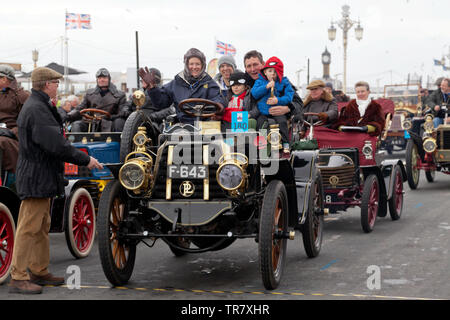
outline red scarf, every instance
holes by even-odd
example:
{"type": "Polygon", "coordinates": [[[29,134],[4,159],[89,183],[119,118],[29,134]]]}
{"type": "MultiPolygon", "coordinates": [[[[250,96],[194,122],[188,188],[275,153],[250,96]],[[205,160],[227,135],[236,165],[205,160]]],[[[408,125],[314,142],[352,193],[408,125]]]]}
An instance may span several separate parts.
{"type": "Polygon", "coordinates": [[[224,112],[223,119],[224,121],[231,122],[231,116],[232,112],[243,111],[243,104],[244,98],[246,94],[246,91],[242,92],[239,96],[233,95],[230,100],[228,105],[224,112]]]}

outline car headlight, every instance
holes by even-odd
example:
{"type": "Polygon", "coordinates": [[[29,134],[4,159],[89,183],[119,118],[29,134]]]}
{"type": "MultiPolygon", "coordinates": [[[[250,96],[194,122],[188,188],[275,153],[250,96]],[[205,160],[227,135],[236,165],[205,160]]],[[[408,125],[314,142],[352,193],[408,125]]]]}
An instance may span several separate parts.
{"type": "Polygon", "coordinates": [[[412,127],[412,123],[410,119],[405,119],[402,124],[403,129],[406,130],[410,130],[412,127]]]}
{"type": "Polygon", "coordinates": [[[424,150],[428,153],[431,153],[435,151],[437,146],[436,144],[436,140],[433,138],[428,138],[424,140],[423,145],[424,150]]]}
{"type": "Polygon", "coordinates": [[[219,184],[222,188],[226,190],[231,191],[235,190],[241,187],[244,182],[244,172],[242,168],[236,164],[232,163],[225,163],[220,166],[217,172],[217,180],[219,184]]]}
{"type": "Polygon", "coordinates": [[[366,159],[372,159],[373,157],[372,152],[373,154],[373,149],[370,141],[365,141],[365,144],[362,149],[362,153],[363,153],[366,159]]]}
{"type": "Polygon", "coordinates": [[[428,120],[428,118],[423,125],[424,129],[427,133],[431,133],[432,132],[434,128],[434,124],[432,120],[428,120]]]}
{"type": "Polygon", "coordinates": [[[135,190],[139,188],[143,185],[145,178],[145,170],[139,163],[135,162],[130,162],[123,165],[119,172],[119,179],[122,185],[126,188],[130,190],[135,190]]]}

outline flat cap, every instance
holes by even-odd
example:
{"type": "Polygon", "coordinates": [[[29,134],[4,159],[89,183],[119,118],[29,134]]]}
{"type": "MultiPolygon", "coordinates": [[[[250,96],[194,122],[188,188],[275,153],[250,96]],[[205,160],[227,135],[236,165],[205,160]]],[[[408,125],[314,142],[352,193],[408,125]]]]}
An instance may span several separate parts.
{"type": "Polygon", "coordinates": [[[10,66],[5,64],[1,64],[0,67],[0,77],[5,77],[9,79],[10,80],[14,80],[15,78],[15,73],[14,69],[10,66]]]}
{"type": "Polygon", "coordinates": [[[46,81],[55,80],[63,78],[63,75],[49,68],[45,67],[38,67],[32,72],[31,77],[32,82],[37,81],[46,81]]]}
{"type": "Polygon", "coordinates": [[[308,90],[320,87],[324,88],[325,87],[325,83],[321,80],[315,80],[311,82],[310,83],[307,87],[308,90]]]}

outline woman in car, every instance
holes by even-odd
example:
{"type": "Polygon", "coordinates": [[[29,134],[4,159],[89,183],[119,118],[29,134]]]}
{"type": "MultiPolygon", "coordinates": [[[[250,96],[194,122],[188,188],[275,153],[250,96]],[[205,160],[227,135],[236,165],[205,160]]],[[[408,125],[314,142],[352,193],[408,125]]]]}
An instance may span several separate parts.
{"type": "Polygon", "coordinates": [[[162,87],[158,87],[155,82],[152,73],[148,72],[141,68],[139,71],[139,75],[147,85],[147,90],[153,105],[161,109],[167,108],[173,103],[176,109],[178,120],[183,123],[188,123],[193,124],[195,119],[185,114],[177,106],[183,99],[194,98],[208,99],[221,104],[222,106],[226,104],[226,100],[221,91],[217,83],[205,72],[206,66],[206,57],[201,51],[195,48],[190,48],[184,56],[184,70],[177,74],[173,80],[162,87]]]}

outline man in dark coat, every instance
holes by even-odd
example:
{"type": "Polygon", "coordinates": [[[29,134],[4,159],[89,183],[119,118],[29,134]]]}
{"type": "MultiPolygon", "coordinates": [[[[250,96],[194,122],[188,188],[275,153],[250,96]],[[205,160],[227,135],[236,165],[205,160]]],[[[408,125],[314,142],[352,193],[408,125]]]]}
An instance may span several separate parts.
{"type": "Polygon", "coordinates": [[[444,78],[441,82],[438,90],[435,90],[426,100],[426,104],[431,110],[431,112],[434,116],[433,122],[435,127],[436,127],[444,122],[445,114],[441,107],[445,104],[449,109],[450,105],[450,78],[444,78]]]}
{"type": "Polygon", "coordinates": [[[367,126],[367,132],[371,135],[376,136],[380,135],[385,125],[385,119],[381,105],[369,98],[370,91],[369,84],[363,81],[355,83],[355,91],[358,99],[352,99],[341,111],[338,120],[332,127],[334,129],[338,129],[342,126],[358,126],[362,127],[367,126]]]}
{"type": "Polygon", "coordinates": [[[14,69],[8,65],[0,65],[0,149],[3,150],[3,155],[0,159],[0,168],[15,173],[19,147],[18,138],[17,119],[20,111],[24,103],[29,96],[29,92],[18,86],[15,76],[14,69]]]}
{"type": "Polygon", "coordinates": [[[69,141],[65,139],[61,119],[56,109],[51,102],[56,96],[59,80],[62,75],[48,68],[40,67],[34,70],[31,76],[32,84],[32,94],[25,103],[18,118],[19,146],[19,156],[17,165],[16,180],[18,195],[22,201],[20,207],[12,263],[10,289],[10,293],[22,293],[29,294],[42,292],[42,285],[60,285],[64,283],[64,277],[54,277],[48,270],[50,259],[49,249],[50,209],[51,198],[64,194],[64,162],[85,166],[91,169],[95,168],[102,169],[102,165],[98,161],[72,146],[69,141]]]}
{"type": "Polygon", "coordinates": [[[88,129],[88,122],[81,120],[80,112],[84,109],[91,108],[99,109],[110,113],[111,117],[110,119],[104,118],[101,121],[101,132],[121,132],[125,122],[130,113],[127,106],[125,93],[117,89],[115,85],[111,81],[111,77],[109,72],[106,68],[101,68],[96,72],[97,85],[95,88],[87,90],[86,94],[82,102],[73,110],[68,114],[67,119],[62,119],[65,121],[67,120],[73,122],[71,132],[86,132],[88,129]]]}

